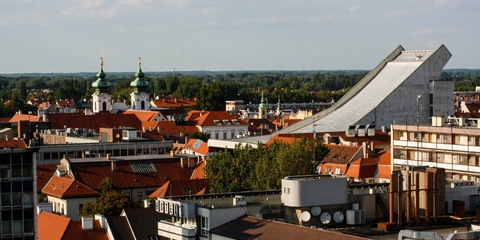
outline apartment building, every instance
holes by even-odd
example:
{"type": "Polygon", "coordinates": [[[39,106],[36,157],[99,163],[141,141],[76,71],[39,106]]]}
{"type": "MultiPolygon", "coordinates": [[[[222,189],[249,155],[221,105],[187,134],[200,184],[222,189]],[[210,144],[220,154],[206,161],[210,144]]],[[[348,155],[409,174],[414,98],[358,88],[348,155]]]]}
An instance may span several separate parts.
{"type": "Polygon", "coordinates": [[[432,117],[432,125],[392,125],[391,139],[392,147],[392,170],[399,169],[404,166],[423,166],[443,168],[446,170],[446,178],[467,181],[480,181],[480,128],[476,125],[466,124],[461,118],[448,124],[444,124],[442,117],[432,117]]]}

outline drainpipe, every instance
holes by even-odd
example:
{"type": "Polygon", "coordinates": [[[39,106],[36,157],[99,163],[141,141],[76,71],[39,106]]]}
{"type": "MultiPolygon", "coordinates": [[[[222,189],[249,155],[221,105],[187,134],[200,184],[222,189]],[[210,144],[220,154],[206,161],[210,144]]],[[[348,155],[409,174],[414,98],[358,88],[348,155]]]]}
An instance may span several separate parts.
{"type": "Polygon", "coordinates": [[[390,178],[389,195],[389,222],[392,223],[394,222],[394,183],[393,178],[394,180],[394,174],[392,173],[390,178]]]}
{"type": "Polygon", "coordinates": [[[415,199],[415,218],[417,223],[421,222],[420,221],[419,214],[419,202],[420,198],[419,195],[420,191],[419,187],[420,185],[420,181],[419,172],[416,172],[415,175],[416,188],[415,190],[416,194],[415,199]]]}
{"type": "Polygon", "coordinates": [[[429,172],[426,172],[426,195],[425,199],[426,203],[425,212],[425,223],[428,223],[429,221],[429,213],[430,207],[429,205],[430,201],[429,197],[430,189],[429,172]]]}
{"type": "Polygon", "coordinates": [[[407,179],[406,188],[407,186],[406,195],[406,221],[409,225],[411,222],[411,183],[411,175],[409,171],[407,175],[407,179]]]}
{"type": "Polygon", "coordinates": [[[398,174],[398,178],[397,182],[398,188],[398,218],[397,225],[402,225],[402,219],[403,215],[402,206],[402,174],[398,174]]]}
{"type": "Polygon", "coordinates": [[[433,185],[434,183],[433,190],[433,216],[435,223],[437,220],[437,202],[437,187],[436,189],[437,183],[437,172],[434,172],[433,175],[433,185]]]}

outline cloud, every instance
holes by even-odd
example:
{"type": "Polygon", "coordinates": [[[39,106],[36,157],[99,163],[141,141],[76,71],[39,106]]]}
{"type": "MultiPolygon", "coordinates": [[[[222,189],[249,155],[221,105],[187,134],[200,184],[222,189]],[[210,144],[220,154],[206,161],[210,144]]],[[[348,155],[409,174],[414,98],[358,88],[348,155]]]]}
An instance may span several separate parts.
{"type": "Polygon", "coordinates": [[[334,21],[335,19],[335,17],[331,15],[325,15],[323,16],[312,16],[308,17],[308,21],[311,22],[317,22],[330,21],[334,21]]]}
{"type": "Polygon", "coordinates": [[[280,16],[272,16],[274,17],[269,17],[263,18],[263,23],[271,24],[275,24],[284,22],[288,22],[290,19],[290,17],[280,16]]]}
{"type": "Polygon", "coordinates": [[[360,7],[357,5],[353,6],[352,5],[349,9],[350,12],[354,12],[358,10],[360,7]]]}
{"type": "Polygon", "coordinates": [[[200,14],[203,15],[211,15],[219,12],[220,11],[220,7],[210,7],[208,8],[201,8],[200,10],[200,14]]]}
{"type": "Polygon", "coordinates": [[[416,36],[435,35],[462,35],[467,33],[471,31],[471,27],[452,27],[448,28],[444,28],[436,29],[428,28],[416,30],[412,35],[416,36]]]}
{"type": "Polygon", "coordinates": [[[415,31],[412,35],[416,36],[429,35],[433,34],[435,31],[434,29],[426,28],[424,29],[420,29],[415,31]]]}

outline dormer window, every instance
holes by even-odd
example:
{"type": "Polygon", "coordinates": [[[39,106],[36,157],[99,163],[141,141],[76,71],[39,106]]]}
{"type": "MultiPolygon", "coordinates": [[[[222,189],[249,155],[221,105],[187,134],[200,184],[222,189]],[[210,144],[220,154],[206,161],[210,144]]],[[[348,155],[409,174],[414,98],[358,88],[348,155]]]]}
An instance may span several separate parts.
{"type": "Polygon", "coordinates": [[[229,120],[225,119],[224,118],[223,123],[226,125],[230,125],[230,124],[229,120]]]}
{"type": "Polygon", "coordinates": [[[218,126],[222,125],[220,121],[218,120],[213,120],[214,123],[218,126]]]}
{"type": "Polygon", "coordinates": [[[230,121],[232,121],[234,125],[239,125],[239,121],[237,119],[233,119],[230,121]]]}

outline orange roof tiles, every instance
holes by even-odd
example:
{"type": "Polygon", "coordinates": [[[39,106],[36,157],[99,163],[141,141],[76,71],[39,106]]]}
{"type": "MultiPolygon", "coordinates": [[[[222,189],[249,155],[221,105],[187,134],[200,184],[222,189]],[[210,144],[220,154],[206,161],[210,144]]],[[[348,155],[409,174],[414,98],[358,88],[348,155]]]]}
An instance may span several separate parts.
{"type": "Polygon", "coordinates": [[[207,178],[205,176],[204,168],[205,170],[206,162],[208,160],[204,160],[199,163],[192,174],[193,175],[189,178],[192,179],[203,179],[207,178]]]}
{"type": "Polygon", "coordinates": [[[154,198],[161,198],[173,196],[180,196],[197,195],[205,193],[205,189],[208,189],[209,185],[206,179],[190,179],[188,180],[181,180],[169,181],[167,182],[151,194],[150,193],[149,197],[154,198]]]}
{"type": "Polygon", "coordinates": [[[174,98],[170,96],[159,96],[158,99],[152,100],[151,102],[152,106],[154,106],[158,108],[188,108],[196,104],[196,100],[194,99],[182,99],[174,98]]]}
{"type": "Polygon", "coordinates": [[[27,146],[23,140],[18,140],[14,139],[12,140],[4,141],[0,141],[0,148],[19,148],[23,149],[27,148],[27,146]]]}
{"type": "Polygon", "coordinates": [[[199,139],[190,139],[186,145],[186,148],[190,149],[195,152],[201,154],[205,156],[208,154],[209,150],[208,144],[199,139]],[[195,144],[198,142],[196,141],[200,142],[200,144],[195,144]],[[198,145],[197,149],[196,147],[198,145]]]}
{"type": "Polygon", "coordinates": [[[235,125],[233,121],[231,120],[236,120],[238,123],[238,125],[245,125],[249,124],[244,121],[239,119],[235,116],[225,111],[190,111],[186,117],[185,116],[185,120],[189,121],[193,120],[197,122],[196,126],[214,126],[235,125]],[[224,120],[228,120],[227,121],[228,124],[225,124],[224,120]],[[218,124],[214,121],[219,120],[218,124]]]}
{"type": "Polygon", "coordinates": [[[42,211],[38,216],[38,240],[59,240],[63,239],[63,237],[69,225],[73,221],[69,218],[64,217],[48,212],[42,211]]]}
{"type": "Polygon", "coordinates": [[[88,240],[92,239],[99,240],[109,240],[105,230],[101,226],[98,220],[93,220],[93,229],[88,230],[84,230],[82,227],[81,221],[73,221],[69,218],[61,216],[48,212],[42,211],[38,216],[38,240],[88,240]]]}
{"type": "Polygon", "coordinates": [[[44,118],[36,115],[24,114],[20,114],[16,113],[9,121],[15,123],[19,121],[23,121],[25,120],[33,122],[40,121],[44,118]]]}
{"type": "Polygon", "coordinates": [[[98,192],[87,186],[69,177],[63,177],[53,176],[50,180],[44,187],[42,190],[42,194],[53,196],[59,198],[64,198],[85,197],[94,197],[99,196],[99,192],[98,192]]]}
{"type": "Polygon", "coordinates": [[[56,170],[57,169],[57,165],[37,165],[37,170],[36,168],[37,174],[37,192],[41,192],[41,191],[49,180],[50,180],[53,174],[56,170]]]}
{"type": "Polygon", "coordinates": [[[143,122],[154,121],[157,116],[160,113],[153,111],[146,111],[132,110],[128,110],[121,113],[124,114],[134,114],[139,120],[143,122]]]}

